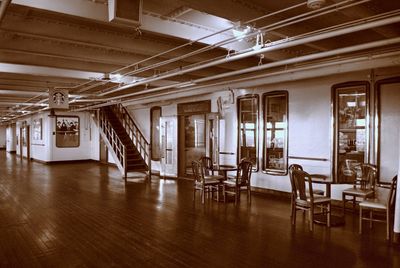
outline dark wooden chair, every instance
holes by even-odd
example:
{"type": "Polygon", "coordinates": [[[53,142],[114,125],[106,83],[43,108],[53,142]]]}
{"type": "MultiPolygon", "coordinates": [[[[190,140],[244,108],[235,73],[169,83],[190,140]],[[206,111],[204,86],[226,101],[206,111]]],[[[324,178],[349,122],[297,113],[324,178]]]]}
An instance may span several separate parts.
{"type": "Polygon", "coordinates": [[[364,200],[369,197],[373,196],[375,192],[375,187],[377,175],[377,170],[376,166],[369,164],[362,164],[356,167],[359,169],[357,170],[354,168],[348,171],[353,173],[354,180],[353,187],[343,190],[342,194],[343,212],[344,215],[345,211],[347,202],[352,201],[353,205],[353,210],[354,212],[357,201],[358,203],[357,198],[364,200]]]}
{"type": "Polygon", "coordinates": [[[295,225],[296,223],[296,214],[297,210],[308,211],[309,217],[309,221],[310,231],[313,231],[313,227],[314,217],[315,214],[326,214],[327,218],[327,226],[330,227],[331,209],[331,198],[320,195],[314,195],[312,186],[312,182],[311,177],[308,173],[301,170],[297,170],[293,169],[291,172],[292,192],[293,193],[294,205],[292,213],[292,224],[295,225]],[[318,213],[315,213],[315,207],[322,207],[322,212],[318,213]]]}
{"type": "Polygon", "coordinates": [[[248,203],[251,203],[251,184],[252,164],[250,161],[244,160],[239,163],[236,176],[234,177],[230,177],[225,181],[223,181],[223,190],[224,202],[226,202],[226,198],[227,194],[235,195],[235,205],[238,201],[240,199],[240,195],[241,191],[247,191],[247,197],[248,203]]]}
{"type": "Polygon", "coordinates": [[[386,226],[387,232],[386,239],[389,240],[391,231],[392,221],[392,217],[394,214],[395,201],[397,182],[397,174],[392,180],[389,193],[386,197],[383,193],[381,196],[381,189],[378,188],[375,198],[368,199],[360,202],[359,207],[360,205],[359,222],[359,233],[362,234],[362,221],[365,220],[370,222],[370,228],[372,228],[372,222],[386,222],[386,226]],[[385,212],[385,218],[384,220],[377,218],[375,218],[373,212],[385,212]],[[363,212],[366,210],[370,212],[368,217],[364,217],[363,212]]]}
{"type": "Polygon", "coordinates": [[[204,175],[214,175],[213,163],[211,158],[206,156],[202,156],[200,159],[201,162],[204,169],[204,175]]]}
{"type": "Polygon", "coordinates": [[[195,201],[196,191],[200,191],[202,203],[204,204],[205,200],[205,196],[208,192],[209,193],[213,194],[214,190],[218,189],[218,184],[221,182],[217,179],[211,178],[210,177],[206,178],[204,175],[204,170],[202,165],[200,161],[192,161],[192,169],[194,176],[194,186],[193,197],[193,201],[195,201]]]}

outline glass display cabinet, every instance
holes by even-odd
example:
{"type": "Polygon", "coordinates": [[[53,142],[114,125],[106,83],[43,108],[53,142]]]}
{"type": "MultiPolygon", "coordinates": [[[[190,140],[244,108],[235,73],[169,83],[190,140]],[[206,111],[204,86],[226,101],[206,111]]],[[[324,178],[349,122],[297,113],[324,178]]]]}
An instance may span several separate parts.
{"type": "Polygon", "coordinates": [[[334,120],[334,162],[333,169],[335,183],[353,183],[355,176],[353,171],[360,172],[359,169],[360,164],[368,162],[368,129],[369,113],[368,109],[369,105],[369,84],[366,82],[354,82],[350,83],[340,84],[333,86],[334,120]]]}
{"type": "Polygon", "coordinates": [[[238,122],[239,128],[238,143],[239,147],[238,154],[238,161],[243,158],[245,158],[251,161],[253,165],[253,170],[256,171],[258,170],[258,117],[259,110],[258,107],[259,99],[258,95],[246,95],[238,98],[238,122]]]}
{"type": "Polygon", "coordinates": [[[264,153],[263,169],[265,173],[276,175],[287,175],[287,170],[288,156],[287,141],[288,131],[287,127],[288,123],[288,93],[285,91],[276,91],[263,94],[264,120],[264,148],[263,155],[264,153]]]}

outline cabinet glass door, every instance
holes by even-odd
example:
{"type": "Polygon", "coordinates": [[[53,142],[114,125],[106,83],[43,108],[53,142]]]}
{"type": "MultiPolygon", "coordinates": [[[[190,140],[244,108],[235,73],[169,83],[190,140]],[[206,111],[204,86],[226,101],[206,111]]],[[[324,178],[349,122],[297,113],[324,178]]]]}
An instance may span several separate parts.
{"type": "Polygon", "coordinates": [[[368,105],[368,84],[363,82],[358,83],[352,83],[333,86],[334,93],[335,137],[335,157],[334,170],[335,178],[337,183],[353,183],[355,176],[354,171],[358,172],[360,164],[368,162],[368,105]]]}

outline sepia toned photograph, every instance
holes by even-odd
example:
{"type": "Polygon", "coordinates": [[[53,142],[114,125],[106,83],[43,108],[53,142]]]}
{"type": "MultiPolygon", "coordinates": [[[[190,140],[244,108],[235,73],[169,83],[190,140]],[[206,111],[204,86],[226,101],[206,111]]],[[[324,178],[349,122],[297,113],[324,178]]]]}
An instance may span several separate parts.
{"type": "Polygon", "coordinates": [[[242,268],[277,267],[400,268],[400,116],[400,0],[35,0],[0,0],[0,267],[137,267],[242,268]]]}
{"type": "Polygon", "coordinates": [[[79,147],[80,137],[79,121],[79,117],[75,116],[57,116],[56,119],[56,146],[59,147],[79,147]]]}

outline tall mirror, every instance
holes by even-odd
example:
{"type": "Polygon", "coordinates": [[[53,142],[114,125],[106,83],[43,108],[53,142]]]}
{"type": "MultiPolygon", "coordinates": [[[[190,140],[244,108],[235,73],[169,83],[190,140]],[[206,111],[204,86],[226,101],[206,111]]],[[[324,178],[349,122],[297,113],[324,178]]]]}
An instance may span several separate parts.
{"type": "Polygon", "coordinates": [[[288,93],[285,91],[276,91],[263,94],[264,122],[264,139],[263,162],[263,171],[269,174],[278,175],[287,175],[288,152],[287,140],[288,132],[288,93]]]}
{"type": "Polygon", "coordinates": [[[258,107],[259,103],[259,99],[258,95],[247,95],[238,98],[238,124],[239,128],[238,143],[238,160],[245,158],[251,161],[253,165],[253,170],[256,171],[258,170],[258,123],[259,111],[258,107]]]}
{"type": "Polygon", "coordinates": [[[334,85],[332,89],[333,96],[334,132],[334,163],[333,167],[334,181],[338,183],[353,183],[354,179],[354,174],[351,170],[356,170],[362,163],[368,163],[369,133],[368,134],[369,106],[369,82],[350,82],[348,83],[334,85]]]}

